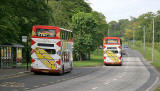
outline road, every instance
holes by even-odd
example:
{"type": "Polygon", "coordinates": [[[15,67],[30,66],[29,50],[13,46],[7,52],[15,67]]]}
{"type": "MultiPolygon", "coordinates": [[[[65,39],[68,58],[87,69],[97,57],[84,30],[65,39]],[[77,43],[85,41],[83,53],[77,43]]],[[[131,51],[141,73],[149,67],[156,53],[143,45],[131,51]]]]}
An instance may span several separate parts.
{"type": "Polygon", "coordinates": [[[40,75],[35,75],[32,73],[22,75],[12,78],[0,80],[0,91],[51,91],[152,91],[159,81],[159,74],[154,70],[153,70],[152,66],[145,61],[144,60],[142,56],[136,51],[129,49],[127,51],[127,56],[123,57],[123,66],[112,66],[92,67],[76,68],[70,73],[65,74],[61,76],[53,75],[42,74],[40,75]]]}

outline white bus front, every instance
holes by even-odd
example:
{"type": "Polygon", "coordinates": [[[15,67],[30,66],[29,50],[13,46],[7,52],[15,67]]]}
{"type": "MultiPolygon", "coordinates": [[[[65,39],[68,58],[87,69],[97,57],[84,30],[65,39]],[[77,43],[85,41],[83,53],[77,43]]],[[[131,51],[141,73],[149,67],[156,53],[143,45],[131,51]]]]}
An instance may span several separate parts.
{"type": "Polygon", "coordinates": [[[105,65],[112,64],[117,64],[121,65],[122,63],[122,59],[121,48],[119,48],[119,45],[105,45],[104,52],[104,63],[105,65]]]}

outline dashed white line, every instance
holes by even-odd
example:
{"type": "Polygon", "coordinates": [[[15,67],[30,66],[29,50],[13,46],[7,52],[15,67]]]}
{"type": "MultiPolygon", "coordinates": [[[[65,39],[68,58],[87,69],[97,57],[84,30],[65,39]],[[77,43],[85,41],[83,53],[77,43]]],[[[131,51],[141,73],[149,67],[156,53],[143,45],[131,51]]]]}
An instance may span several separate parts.
{"type": "Polygon", "coordinates": [[[110,83],[111,82],[105,82],[107,83],[103,83],[106,85],[110,83]]]}
{"type": "Polygon", "coordinates": [[[92,90],[94,90],[98,88],[99,87],[96,87],[92,88],[92,90]]]}
{"type": "Polygon", "coordinates": [[[122,76],[117,77],[120,78],[122,78],[122,76]]]}
{"type": "Polygon", "coordinates": [[[113,79],[115,81],[118,79],[113,79]]]}

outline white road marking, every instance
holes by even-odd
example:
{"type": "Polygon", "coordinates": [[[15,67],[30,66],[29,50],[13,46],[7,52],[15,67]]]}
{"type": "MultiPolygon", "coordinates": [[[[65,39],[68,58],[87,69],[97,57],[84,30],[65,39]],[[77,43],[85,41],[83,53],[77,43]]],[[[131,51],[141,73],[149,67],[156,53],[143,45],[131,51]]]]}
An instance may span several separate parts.
{"type": "Polygon", "coordinates": [[[154,85],[155,87],[155,84],[159,81],[159,77],[156,77],[156,79],[154,83],[148,88],[147,87],[146,91],[150,91],[153,87],[154,85]]]}
{"type": "Polygon", "coordinates": [[[106,85],[110,83],[111,82],[105,82],[107,83],[103,83],[106,85]]]}
{"type": "Polygon", "coordinates": [[[92,88],[92,90],[94,90],[98,88],[99,87],[96,87],[92,88]]]}
{"type": "Polygon", "coordinates": [[[118,79],[113,79],[115,81],[118,79]]]}
{"type": "Polygon", "coordinates": [[[122,76],[119,76],[119,78],[122,78],[122,76]]]}

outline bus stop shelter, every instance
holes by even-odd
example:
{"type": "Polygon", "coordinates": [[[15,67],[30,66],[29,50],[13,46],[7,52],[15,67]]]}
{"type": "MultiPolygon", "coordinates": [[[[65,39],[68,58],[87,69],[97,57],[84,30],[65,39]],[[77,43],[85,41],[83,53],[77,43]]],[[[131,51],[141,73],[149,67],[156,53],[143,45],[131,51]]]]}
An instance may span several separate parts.
{"type": "Polygon", "coordinates": [[[22,65],[22,58],[23,60],[22,53],[22,48],[25,46],[18,44],[12,44],[6,43],[2,45],[0,45],[0,52],[1,50],[0,55],[0,67],[3,68],[10,68],[14,67],[14,65],[20,66],[21,63],[22,65]]]}

